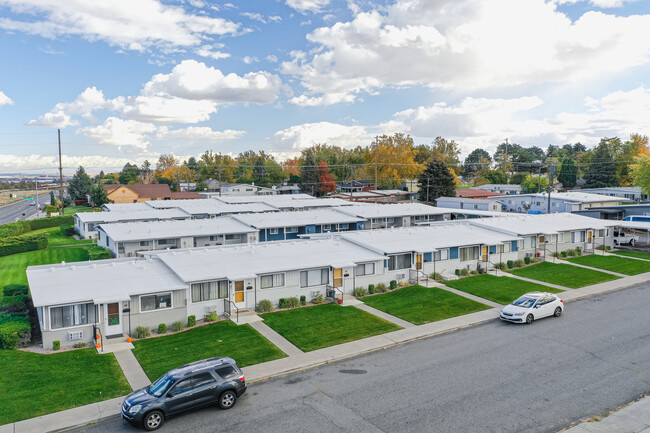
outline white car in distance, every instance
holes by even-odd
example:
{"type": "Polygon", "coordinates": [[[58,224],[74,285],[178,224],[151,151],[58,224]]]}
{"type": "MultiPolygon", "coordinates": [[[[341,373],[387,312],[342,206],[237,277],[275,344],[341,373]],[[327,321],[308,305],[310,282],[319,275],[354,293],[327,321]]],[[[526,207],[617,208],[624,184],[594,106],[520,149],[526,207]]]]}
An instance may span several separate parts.
{"type": "Polygon", "coordinates": [[[521,296],[511,304],[504,306],[500,313],[500,319],[509,322],[530,324],[535,320],[545,317],[552,316],[559,317],[562,313],[564,308],[563,301],[556,294],[540,292],[531,292],[521,296]]]}

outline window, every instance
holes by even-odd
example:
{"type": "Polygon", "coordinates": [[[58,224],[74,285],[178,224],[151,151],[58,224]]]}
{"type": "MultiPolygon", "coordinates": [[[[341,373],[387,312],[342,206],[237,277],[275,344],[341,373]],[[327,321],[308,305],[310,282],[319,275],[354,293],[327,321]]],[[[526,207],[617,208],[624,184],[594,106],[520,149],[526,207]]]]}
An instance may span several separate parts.
{"type": "Polygon", "coordinates": [[[226,298],[228,295],[228,282],[224,279],[219,281],[215,281],[199,283],[195,283],[191,285],[192,297],[192,302],[200,302],[226,298]]]}
{"type": "Polygon", "coordinates": [[[150,241],[140,241],[140,246],[148,246],[150,245],[150,241]]]}
{"type": "Polygon", "coordinates": [[[473,247],[468,247],[460,248],[459,253],[460,261],[464,261],[477,260],[479,256],[479,248],[480,247],[477,246],[473,247]]]}
{"type": "Polygon", "coordinates": [[[300,272],[300,286],[305,287],[329,284],[329,268],[322,268],[320,269],[314,269],[300,272]]]}
{"type": "Polygon", "coordinates": [[[388,270],[394,270],[410,268],[411,264],[411,254],[409,253],[407,254],[393,255],[389,256],[388,265],[388,270]]]}
{"type": "Polygon", "coordinates": [[[261,284],[261,288],[263,289],[275,287],[280,287],[285,285],[285,274],[283,273],[264,275],[260,277],[261,284]]]}
{"type": "Polygon", "coordinates": [[[355,274],[356,276],[373,275],[375,272],[375,264],[373,263],[364,263],[356,265],[355,274]]]}
{"type": "Polygon", "coordinates": [[[285,231],[287,233],[298,233],[298,227],[287,227],[285,231]]]}
{"type": "Polygon", "coordinates": [[[141,309],[142,312],[149,311],[153,311],[161,309],[172,308],[171,297],[171,293],[166,293],[164,294],[148,295],[140,297],[141,309]]]}
{"type": "Polygon", "coordinates": [[[50,307],[51,329],[56,329],[74,326],[84,325],[95,322],[95,311],[94,306],[91,302],[87,304],[78,304],[61,307],[50,307]]]}
{"type": "Polygon", "coordinates": [[[331,229],[331,225],[329,224],[325,224],[327,225],[323,225],[323,231],[330,231],[331,229]]]}
{"type": "Polygon", "coordinates": [[[227,365],[227,366],[220,367],[215,370],[215,371],[222,379],[227,380],[232,379],[238,376],[239,376],[239,372],[232,366],[231,365],[227,365]]]}
{"type": "Polygon", "coordinates": [[[273,235],[277,235],[278,233],[278,228],[270,228],[269,230],[269,234],[273,235]]]}

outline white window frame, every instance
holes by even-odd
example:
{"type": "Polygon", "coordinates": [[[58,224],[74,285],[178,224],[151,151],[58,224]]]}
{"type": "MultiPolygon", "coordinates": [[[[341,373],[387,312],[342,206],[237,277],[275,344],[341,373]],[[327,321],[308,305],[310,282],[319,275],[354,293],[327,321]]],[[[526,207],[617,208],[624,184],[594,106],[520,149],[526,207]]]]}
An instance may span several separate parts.
{"type": "Polygon", "coordinates": [[[282,272],[281,273],[277,273],[260,275],[260,289],[266,290],[267,289],[277,288],[286,286],[286,273],[282,272]],[[271,278],[272,282],[272,285],[267,287],[263,287],[262,279],[265,277],[273,277],[271,278]],[[277,284],[276,286],[276,277],[278,276],[282,276],[282,284],[277,284]]]}
{"type": "Polygon", "coordinates": [[[139,312],[142,314],[146,313],[150,313],[159,311],[173,309],[173,292],[163,292],[155,293],[140,295],[138,298],[138,302],[139,312]],[[170,306],[163,308],[156,308],[152,310],[142,310],[142,305],[141,300],[143,297],[160,296],[165,295],[168,294],[170,298],[170,306]]]}

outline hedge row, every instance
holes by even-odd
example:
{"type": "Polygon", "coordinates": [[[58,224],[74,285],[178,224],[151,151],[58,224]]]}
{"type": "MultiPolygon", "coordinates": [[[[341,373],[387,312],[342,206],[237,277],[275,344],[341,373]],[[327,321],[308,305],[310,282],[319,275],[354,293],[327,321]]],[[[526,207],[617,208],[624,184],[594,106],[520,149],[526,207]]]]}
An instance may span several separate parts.
{"type": "Polygon", "coordinates": [[[17,236],[35,230],[63,225],[64,224],[74,224],[74,220],[73,216],[57,216],[53,217],[49,217],[24,221],[19,221],[12,223],[5,224],[0,227],[0,238],[11,236],[17,236]]]}
{"type": "Polygon", "coordinates": [[[33,307],[29,295],[29,290],[27,285],[14,284],[5,286],[2,291],[2,296],[0,299],[0,349],[11,349],[29,344],[32,336],[29,312],[33,307]]]}
{"type": "Polygon", "coordinates": [[[18,236],[11,236],[3,238],[0,238],[0,256],[5,256],[18,253],[43,249],[47,248],[48,244],[48,235],[44,233],[34,234],[36,233],[28,233],[18,236]]]}

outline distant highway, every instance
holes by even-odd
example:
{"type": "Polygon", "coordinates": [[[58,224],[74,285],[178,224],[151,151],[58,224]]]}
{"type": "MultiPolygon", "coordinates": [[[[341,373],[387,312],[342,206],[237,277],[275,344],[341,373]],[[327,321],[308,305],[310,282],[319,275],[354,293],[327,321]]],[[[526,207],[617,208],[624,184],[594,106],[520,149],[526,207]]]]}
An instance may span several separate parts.
{"type": "MultiPolygon", "coordinates": [[[[0,225],[22,220],[33,218],[37,211],[36,202],[31,200],[21,200],[21,201],[0,207],[0,225]]],[[[47,204],[49,204],[50,200],[48,195],[39,195],[38,205],[42,208],[47,204]]],[[[35,199],[35,196],[31,197],[35,199]]]]}

